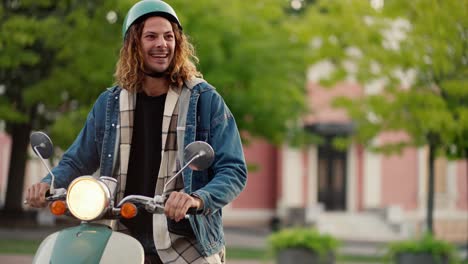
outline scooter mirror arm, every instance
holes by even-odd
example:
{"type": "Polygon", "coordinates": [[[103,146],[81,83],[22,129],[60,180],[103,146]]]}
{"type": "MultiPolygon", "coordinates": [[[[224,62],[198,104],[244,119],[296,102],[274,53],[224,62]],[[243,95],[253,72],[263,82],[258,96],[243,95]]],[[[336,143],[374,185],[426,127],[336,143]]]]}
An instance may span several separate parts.
{"type": "Polygon", "coordinates": [[[198,154],[193,156],[191,160],[186,163],[181,169],[166,182],[163,189],[163,195],[165,195],[166,191],[167,185],[171,182],[179,175],[184,171],[184,169],[188,167],[192,162],[205,154],[205,152],[201,151],[203,152],[198,153],[198,154]]]}
{"type": "Polygon", "coordinates": [[[48,171],[51,175],[52,178],[49,192],[53,195],[54,194],[55,194],[54,184],[55,176],[52,172],[47,164],[46,164],[44,159],[40,153],[37,149],[37,146],[35,146],[34,149],[35,152],[39,157],[44,166],[46,167],[48,171]]]}

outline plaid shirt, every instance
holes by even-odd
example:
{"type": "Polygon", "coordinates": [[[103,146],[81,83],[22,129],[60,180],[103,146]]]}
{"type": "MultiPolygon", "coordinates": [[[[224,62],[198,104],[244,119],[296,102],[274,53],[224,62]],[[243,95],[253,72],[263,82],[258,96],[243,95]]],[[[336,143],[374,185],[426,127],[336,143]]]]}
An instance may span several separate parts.
{"type": "MultiPolygon", "coordinates": [[[[197,242],[195,238],[190,238],[170,233],[167,226],[167,220],[165,215],[155,214],[153,217],[153,235],[156,248],[161,259],[165,263],[174,263],[178,264],[193,263],[224,263],[224,250],[218,253],[208,257],[203,257],[196,247],[197,242]]],[[[162,130],[162,154],[161,163],[156,186],[155,194],[160,196],[167,180],[177,172],[177,135],[178,101],[180,89],[170,87],[167,94],[163,115],[162,130]]],[[[123,89],[120,96],[120,143],[119,147],[120,157],[119,175],[118,180],[120,184],[118,195],[118,200],[122,199],[125,192],[125,187],[128,169],[134,119],[134,113],[136,102],[136,94],[123,89]]],[[[177,191],[181,190],[184,186],[182,177],[178,177],[167,186],[166,192],[177,191]]]]}

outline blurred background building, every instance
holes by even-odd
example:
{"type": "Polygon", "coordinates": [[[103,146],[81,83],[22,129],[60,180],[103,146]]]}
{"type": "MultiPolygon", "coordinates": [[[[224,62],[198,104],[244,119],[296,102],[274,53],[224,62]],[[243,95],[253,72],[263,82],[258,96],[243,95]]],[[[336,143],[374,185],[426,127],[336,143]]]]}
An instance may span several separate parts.
{"type": "MultiPolygon", "coordinates": [[[[235,202],[225,212],[225,219],[228,224],[254,224],[275,225],[279,221],[282,225],[303,224],[311,224],[317,226],[321,231],[330,233],[342,239],[370,241],[387,241],[411,237],[420,234],[426,230],[426,225],[428,190],[428,147],[406,148],[399,154],[386,155],[373,152],[357,144],[353,144],[345,150],[336,150],[331,143],[334,137],[346,135],[353,132],[353,122],[349,120],[344,111],[333,108],[330,104],[335,97],[344,95],[350,97],[362,96],[366,94],[366,90],[356,84],[344,83],[330,89],[322,87],[316,83],[313,76],[317,72],[309,72],[308,94],[313,113],[304,119],[306,130],[323,136],[325,144],[308,146],[298,149],[287,146],[275,147],[259,140],[245,148],[246,158],[253,168],[249,173],[247,188],[235,202]]],[[[454,242],[466,242],[468,238],[468,160],[453,161],[438,157],[435,164],[435,192],[434,231],[436,236],[454,242]]],[[[381,144],[400,141],[407,136],[403,133],[382,133],[373,144],[381,144]]]]}

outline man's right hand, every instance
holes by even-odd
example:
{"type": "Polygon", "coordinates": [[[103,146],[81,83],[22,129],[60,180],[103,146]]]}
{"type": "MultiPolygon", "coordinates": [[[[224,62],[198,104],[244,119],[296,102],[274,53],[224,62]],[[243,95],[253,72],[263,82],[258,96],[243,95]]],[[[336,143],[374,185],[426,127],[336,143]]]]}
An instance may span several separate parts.
{"type": "Polygon", "coordinates": [[[47,205],[46,198],[45,196],[47,191],[50,189],[50,185],[46,183],[41,182],[33,185],[29,188],[28,187],[26,201],[31,207],[40,208],[44,207],[47,205]]]}

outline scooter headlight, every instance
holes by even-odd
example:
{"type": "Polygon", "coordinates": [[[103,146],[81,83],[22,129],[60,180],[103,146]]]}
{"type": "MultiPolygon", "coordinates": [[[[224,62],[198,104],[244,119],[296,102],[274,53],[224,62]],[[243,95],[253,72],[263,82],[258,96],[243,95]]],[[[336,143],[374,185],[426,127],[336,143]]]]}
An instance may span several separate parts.
{"type": "Polygon", "coordinates": [[[91,221],[101,216],[109,205],[110,201],[110,193],[108,187],[100,181],[90,176],[84,176],[76,179],[69,186],[67,193],[67,204],[70,211],[76,218],[85,221],[91,221]]]}

